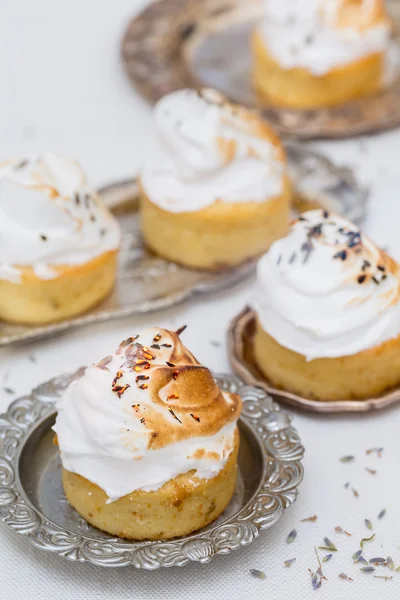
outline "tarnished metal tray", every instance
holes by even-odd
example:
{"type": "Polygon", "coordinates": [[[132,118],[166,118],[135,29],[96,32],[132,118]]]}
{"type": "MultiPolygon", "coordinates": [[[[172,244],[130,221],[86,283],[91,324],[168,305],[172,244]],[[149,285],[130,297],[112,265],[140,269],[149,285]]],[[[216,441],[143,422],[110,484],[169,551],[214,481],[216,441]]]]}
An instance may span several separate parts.
{"type": "Polygon", "coordinates": [[[0,416],[0,519],[8,527],[25,538],[26,543],[57,554],[70,561],[86,562],[108,567],[132,566],[150,570],[160,567],[183,566],[191,562],[208,563],[216,554],[225,554],[250,544],[259,536],[260,532],[273,526],[296,498],[298,487],[303,477],[302,459],[304,450],[296,430],[292,428],[289,416],[263,390],[245,385],[236,376],[217,374],[216,380],[221,389],[240,394],[243,401],[243,413],[239,422],[240,434],[239,470],[235,494],[229,506],[219,519],[199,532],[171,541],[133,542],[110,537],[87,524],[70,506],[63,492],[61,480],[61,467],[58,448],[52,442],[54,434],[51,429],[55,419],[54,403],[71,381],[82,374],[81,370],[75,374],[58,377],[36,388],[30,395],[19,399],[11,404],[6,414],[0,416]]]}
{"type": "MultiPolygon", "coordinates": [[[[251,86],[251,59],[249,36],[255,24],[263,18],[263,0],[169,0],[154,2],[129,24],[122,43],[122,55],[127,74],[142,93],[152,101],[156,101],[165,94],[174,90],[188,87],[209,86],[217,88],[231,100],[262,110],[264,115],[281,134],[297,138],[344,137],[380,131],[400,125],[400,79],[396,80],[388,89],[379,94],[334,107],[308,110],[294,110],[259,104],[251,86]]],[[[387,0],[388,7],[396,22],[400,24],[400,2],[396,0],[387,0]]],[[[399,36],[400,26],[395,33],[399,36]]]]}
{"type": "Polygon", "coordinates": [[[261,373],[256,364],[253,351],[253,338],[255,330],[255,311],[247,307],[231,321],[228,332],[228,353],[231,366],[235,373],[248,384],[256,386],[278,398],[280,402],[309,411],[319,413],[365,412],[384,408],[400,402],[400,387],[389,390],[379,396],[361,400],[347,399],[332,401],[322,401],[301,396],[295,393],[275,386],[261,373]]]}
{"type": "MultiPolygon", "coordinates": [[[[253,274],[256,261],[251,261],[237,268],[218,272],[207,272],[189,269],[158,257],[145,248],[141,239],[138,215],[138,185],[133,179],[110,185],[99,190],[103,199],[116,215],[121,225],[123,236],[117,284],[112,294],[98,306],[81,316],[50,325],[34,327],[10,325],[0,321],[0,346],[27,340],[35,340],[74,328],[135,314],[141,314],[168,307],[184,300],[195,294],[208,293],[227,288],[253,274]]],[[[361,221],[365,214],[367,192],[360,187],[349,169],[336,166],[325,157],[295,144],[287,145],[290,173],[295,189],[295,203],[300,211],[319,204],[354,221],[361,221]]]]}

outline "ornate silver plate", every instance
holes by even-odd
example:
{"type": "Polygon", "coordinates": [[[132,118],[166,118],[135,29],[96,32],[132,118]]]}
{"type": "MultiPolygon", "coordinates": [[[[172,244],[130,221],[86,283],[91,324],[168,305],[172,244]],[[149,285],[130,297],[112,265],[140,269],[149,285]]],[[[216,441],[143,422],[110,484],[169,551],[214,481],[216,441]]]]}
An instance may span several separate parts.
{"type": "Polygon", "coordinates": [[[284,389],[275,387],[259,370],[254,359],[253,350],[253,338],[255,330],[255,312],[247,307],[231,321],[228,332],[228,353],[231,366],[237,375],[248,384],[263,389],[266,393],[274,395],[280,401],[295,407],[304,409],[311,412],[326,413],[365,412],[384,408],[400,402],[400,387],[389,390],[380,396],[358,401],[349,399],[334,401],[318,401],[312,398],[307,398],[284,389]]]}
{"type": "MultiPolygon", "coordinates": [[[[122,43],[122,54],[126,72],[138,89],[153,102],[165,94],[177,89],[205,85],[217,88],[233,101],[263,110],[265,116],[281,134],[298,138],[327,137],[345,137],[379,131],[400,125],[400,79],[396,80],[391,87],[380,94],[335,107],[309,110],[292,110],[271,106],[260,106],[252,90],[251,81],[251,58],[249,44],[249,37],[255,23],[260,21],[263,15],[263,0],[168,0],[168,2],[154,2],[129,24],[122,43]]],[[[400,23],[400,1],[388,0],[387,4],[396,22],[400,23]]]]}
{"type": "Polygon", "coordinates": [[[292,428],[289,417],[264,390],[245,385],[236,377],[229,375],[216,375],[216,380],[221,389],[240,394],[243,401],[243,415],[239,421],[240,435],[239,474],[235,493],[230,505],[219,519],[199,532],[173,541],[141,542],[134,543],[117,538],[112,538],[88,525],[70,506],[64,495],[61,482],[61,467],[58,449],[52,442],[53,436],[51,429],[55,419],[54,403],[71,381],[83,374],[81,370],[74,374],[58,377],[36,388],[30,396],[22,397],[11,404],[6,414],[0,416],[0,520],[37,548],[55,553],[71,561],[87,562],[106,567],[130,566],[151,570],[161,567],[183,566],[191,562],[208,563],[216,554],[225,554],[251,543],[258,537],[260,532],[273,526],[297,497],[297,489],[303,478],[302,458],[304,450],[296,430],[292,428]]]}
{"type": "MultiPolygon", "coordinates": [[[[0,346],[27,340],[37,340],[69,329],[136,314],[142,314],[174,305],[195,294],[212,292],[230,287],[253,274],[256,261],[251,261],[237,268],[218,272],[207,272],[188,269],[158,257],[145,248],[141,239],[138,215],[138,187],[135,179],[115,183],[99,190],[102,197],[118,218],[123,232],[123,238],[117,284],[112,294],[102,303],[84,315],[50,325],[35,327],[10,325],[0,321],[0,346]]],[[[343,215],[354,221],[361,221],[366,211],[367,192],[357,183],[350,169],[336,166],[322,155],[294,144],[287,144],[290,174],[294,183],[295,205],[300,211],[318,205],[343,215]]]]}

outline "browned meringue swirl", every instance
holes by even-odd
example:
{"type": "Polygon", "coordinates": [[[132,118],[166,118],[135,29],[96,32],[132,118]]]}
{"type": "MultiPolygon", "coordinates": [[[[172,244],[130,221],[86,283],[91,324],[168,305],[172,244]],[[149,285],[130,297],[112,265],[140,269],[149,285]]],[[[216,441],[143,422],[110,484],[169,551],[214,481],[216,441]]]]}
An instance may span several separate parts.
{"type": "Polygon", "coordinates": [[[366,29],[375,25],[380,22],[387,20],[387,14],[384,1],[382,0],[339,0],[337,18],[339,27],[353,27],[360,30],[366,29]]]}
{"type": "Polygon", "coordinates": [[[99,362],[97,367],[110,371],[110,385],[116,397],[131,403],[130,408],[138,421],[149,433],[149,448],[158,449],[174,443],[194,437],[215,435],[226,425],[237,420],[241,410],[241,401],[238,395],[222,392],[218,387],[209,369],[201,365],[193,355],[182,343],[178,333],[162,329],[151,329],[122,342],[114,356],[110,356],[99,362]]]}

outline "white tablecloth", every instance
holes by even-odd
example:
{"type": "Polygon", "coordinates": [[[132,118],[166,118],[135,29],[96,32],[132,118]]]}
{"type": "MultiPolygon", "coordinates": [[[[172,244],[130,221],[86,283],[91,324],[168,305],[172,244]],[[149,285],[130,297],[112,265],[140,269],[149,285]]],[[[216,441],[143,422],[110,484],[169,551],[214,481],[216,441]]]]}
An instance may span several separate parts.
{"type": "MultiPolygon", "coordinates": [[[[318,594],[321,599],[362,600],[398,599],[400,595],[400,572],[391,582],[373,578],[373,574],[390,574],[387,568],[365,576],[351,560],[361,538],[370,535],[363,518],[372,520],[376,536],[364,553],[369,557],[390,555],[400,565],[400,515],[398,506],[400,462],[399,438],[400,406],[386,411],[362,416],[319,416],[291,411],[305,446],[305,477],[297,501],[277,526],[261,535],[255,545],[215,559],[209,564],[148,573],[129,569],[103,569],[69,562],[32,548],[25,539],[0,526],[0,599],[8,600],[55,598],[59,600],[124,599],[238,599],[248,595],[255,599],[306,600],[318,594]],[[328,580],[314,593],[307,568],[317,569],[314,546],[321,544],[325,535],[335,542],[339,550],[324,570],[328,580]],[[382,458],[365,455],[366,448],[384,446],[382,458]],[[253,579],[248,572],[252,568],[263,570],[268,577],[264,580],[253,579]],[[355,462],[344,464],[338,459],[345,454],[355,454],[355,462]],[[295,527],[298,533],[295,541],[287,546],[286,536],[295,527]],[[352,538],[333,532],[338,525],[352,533],[352,538]],[[317,513],[316,523],[300,523],[301,519],[317,513]],[[351,583],[337,578],[341,571],[355,578],[351,583]],[[348,480],[359,493],[359,498],[343,486],[348,480]],[[284,568],[283,560],[297,558],[292,568],[284,568]],[[377,514],[386,507],[387,515],[378,522],[377,514]],[[375,476],[365,471],[365,466],[378,470],[375,476]]],[[[136,94],[125,77],[119,59],[119,41],[128,19],[147,2],[140,0],[115,0],[108,2],[73,0],[3,0],[0,7],[0,160],[48,149],[78,158],[87,170],[94,185],[133,175],[137,169],[150,122],[150,106],[136,94]]],[[[203,297],[149,317],[127,319],[74,332],[44,342],[0,350],[0,411],[6,409],[10,401],[50,377],[72,370],[108,353],[121,339],[147,325],[175,326],[189,324],[183,338],[200,360],[217,371],[229,371],[225,350],[225,332],[228,320],[244,306],[253,289],[249,281],[228,292],[203,297]],[[3,392],[4,385],[16,390],[15,396],[3,392]]],[[[400,135],[399,131],[373,137],[315,144],[338,162],[352,165],[363,182],[371,186],[371,203],[365,230],[400,260],[399,209],[400,169],[399,165],[400,135]]]]}

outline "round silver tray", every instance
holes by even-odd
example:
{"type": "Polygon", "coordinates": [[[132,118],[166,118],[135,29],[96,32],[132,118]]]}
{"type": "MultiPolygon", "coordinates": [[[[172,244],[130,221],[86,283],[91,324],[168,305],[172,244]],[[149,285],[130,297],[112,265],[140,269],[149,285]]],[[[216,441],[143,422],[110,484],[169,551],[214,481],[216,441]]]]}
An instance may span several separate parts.
{"type": "MultiPolygon", "coordinates": [[[[249,37],[255,24],[263,18],[263,0],[170,0],[154,2],[129,23],[122,45],[122,57],[127,74],[140,91],[153,102],[165,94],[177,89],[205,85],[217,88],[231,100],[262,110],[265,116],[281,134],[297,138],[336,137],[345,137],[379,131],[400,125],[400,79],[396,80],[389,88],[379,94],[334,107],[308,110],[295,110],[259,104],[251,86],[251,61],[249,37]]],[[[396,0],[386,0],[395,22],[400,23],[400,2],[396,0]]]]}
{"type": "MultiPolygon", "coordinates": [[[[8,324],[0,321],[0,347],[9,344],[48,337],[56,333],[91,324],[132,315],[147,313],[172,306],[196,294],[210,293],[230,287],[253,274],[256,261],[250,261],[234,269],[227,269],[217,272],[208,272],[185,268],[155,255],[146,249],[141,238],[138,214],[138,186],[135,179],[114,183],[99,190],[101,197],[118,218],[123,234],[117,282],[112,294],[102,303],[81,316],[45,326],[31,327],[8,324]]],[[[359,185],[350,169],[337,166],[321,154],[292,143],[286,145],[290,175],[294,186],[294,208],[300,211],[317,206],[339,213],[353,221],[360,222],[366,214],[367,191],[359,185]]]]}
{"type": "Polygon", "coordinates": [[[18,399],[11,404],[6,414],[0,416],[0,521],[38,548],[52,552],[70,561],[87,562],[106,567],[130,566],[150,570],[162,567],[183,566],[191,562],[208,563],[216,554],[225,554],[251,543],[259,536],[260,531],[272,527],[297,497],[297,489],[303,478],[302,458],[304,450],[296,430],[292,428],[289,416],[262,390],[244,384],[235,376],[220,374],[214,376],[221,389],[240,394],[243,401],[243,414],[239,422],[240,436],[239,471],[235,494],[230,505],[219,519],[199,532],[186,537],[166,542],[130,542],[117,538],[112,538],[88,525],[70,506],[63,492],[61,480],[61,465],[57,446],[52,443],[54,435],[51,429],[55,419],[54,403],[73,379],[82,375],[82,369],[73,375],[62,376],[41,385],[28,396],[18,399]]]}
{"type": "Polygon", "coordinates": [[[247,306],[243,311],[233,318],[228,329],[228,356],[233,370],[247,384],[259,387],[269,394],[273,394],[280,401],[297,408],[304,409],[311,412],[326,413],[365,412],[384,408],[400,402],[400,387],[391,389],[379,396],[361,400],[346,399],[333,401],[321,401],[311,398],[307,398],[284,389],[275,387],[261,372],[256,365],[253,353],[253,338],[255,330],[255,312],[247,306]]]}

